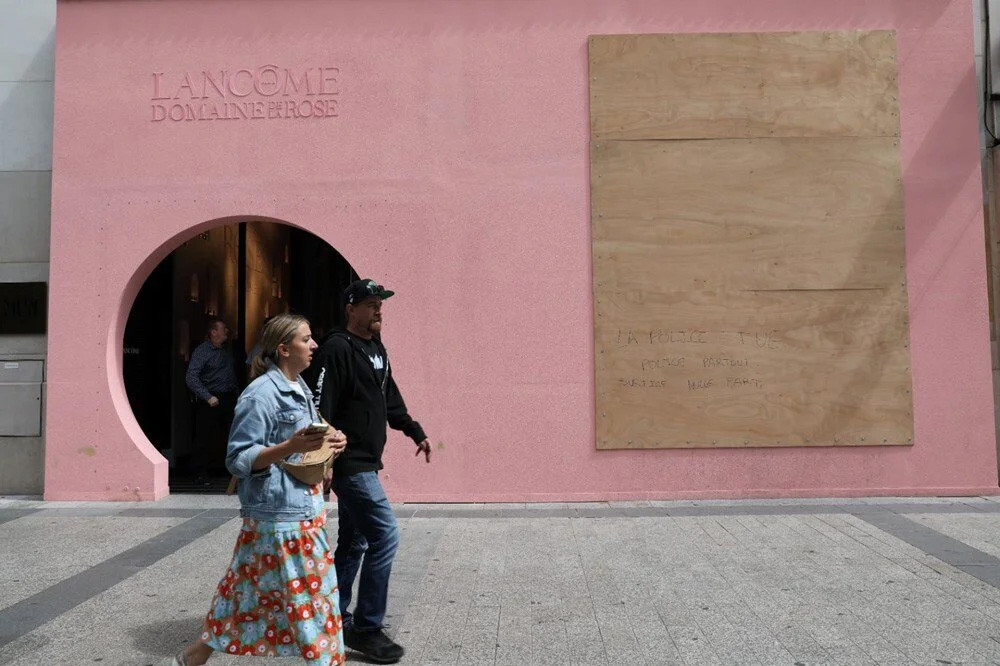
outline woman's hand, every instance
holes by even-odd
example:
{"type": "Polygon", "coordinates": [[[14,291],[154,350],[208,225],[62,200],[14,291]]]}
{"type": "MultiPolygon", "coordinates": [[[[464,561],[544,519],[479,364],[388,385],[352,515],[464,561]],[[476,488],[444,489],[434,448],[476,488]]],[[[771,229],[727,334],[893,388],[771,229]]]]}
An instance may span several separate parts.
{"type": "Polygon", "coordinates": [[[259,471],[286,458],[292,454],[318,450],[330,441],[336,457],[346,444],[346,439],[342,433],[330,427],[325,431],[315,431],[309,432],[310,428],[306,427],[296,432],[291,438],[273,446],[266,447],[257,457],[252,464],[252,471],[259,471]]]}
{"type": "Polygon", "coordinates": [[[325,438],[325,442],[332,448],[334,458],[340,455],[346,447],[347,441],[346,437],[343,432],[336,429],[331,426],[327,432],[325,438]]]}
{"type": "Polygon", "coordinates": [[[310,432],[308,427],[296,432],[286,443],[288,453],[303,453],[320,449],[329,436],[329,429],[325,432],[310,432]]]}

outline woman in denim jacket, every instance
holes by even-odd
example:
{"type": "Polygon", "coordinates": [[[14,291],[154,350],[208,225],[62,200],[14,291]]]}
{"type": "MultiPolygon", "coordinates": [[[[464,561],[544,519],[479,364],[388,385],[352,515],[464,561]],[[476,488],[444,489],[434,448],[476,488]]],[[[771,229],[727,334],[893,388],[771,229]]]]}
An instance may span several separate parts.
{"type": "Polygon", "coordinates": [[[343,665],[342,632],[334,561],[325,530],[325,507],[321,484],[312,487],[297,480],[279,465],[286,457],[329,446],[338,455],[347,443],[342,433],[330,427],[326,433],[308,434],[307,425],[320,420],[314,407],[311,391],[298,374],[310,364],[315,344],[307,321],[299,316],[281,315],[268,322],[263,331],[260,354],[252,360],[253,382],[244,390],[237,403],[226,458],[227,468],[237,478],[243,523],[231,564],[219,585],[199,639],[174,658],[174,666],[197,666],[205,663],[214,651],[262,656],[302,656],[310,666],[343,665]]]}

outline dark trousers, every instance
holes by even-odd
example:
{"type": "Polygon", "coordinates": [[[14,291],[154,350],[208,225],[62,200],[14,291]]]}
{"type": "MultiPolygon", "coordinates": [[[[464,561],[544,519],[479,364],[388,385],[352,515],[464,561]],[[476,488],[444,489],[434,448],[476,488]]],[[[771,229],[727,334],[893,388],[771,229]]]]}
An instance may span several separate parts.
{"type": "Polygon", "coordinates": [[[387,606],[388,586],[392,565],[399,541],[398,524],[375,471],[334,478],[333,488],[338,500],[339,527],[335,561],[340,597],[340,607],[345,628],[351,626],[358,632],[374,631],[382,627],[387,606]],[[361,568],[357,603],[353,613],[347,611],[352,597],[353,582],[361,568]]]}
{"type": "Polygon", "coordinates": [[[224,468],[227,442],[232,423],[237,395],[233,393],[218,393],[219,404],[214,407],[199,399],[195,404],[194,411],[195,433],[192,461],[192,471],[199,477],[207,477],[216,469],[224,468]]]}

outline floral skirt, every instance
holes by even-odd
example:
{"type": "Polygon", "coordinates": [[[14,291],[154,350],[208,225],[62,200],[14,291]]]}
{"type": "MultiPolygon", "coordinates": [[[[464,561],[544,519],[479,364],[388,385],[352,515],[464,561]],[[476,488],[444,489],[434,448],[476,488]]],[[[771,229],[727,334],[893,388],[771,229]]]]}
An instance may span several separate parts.
{"type": "Polygon", "coordinates": [[[203,627],[201,641],[216,650],[230,654],[266,656],[300,656],[313,666],[341,665],[345,660],[342,638],[342,624],[333,555],[325,532],[325,512],[310,520],[299,522],[275,522],[244,519],[231,564],[219,585],[203,627]]]}

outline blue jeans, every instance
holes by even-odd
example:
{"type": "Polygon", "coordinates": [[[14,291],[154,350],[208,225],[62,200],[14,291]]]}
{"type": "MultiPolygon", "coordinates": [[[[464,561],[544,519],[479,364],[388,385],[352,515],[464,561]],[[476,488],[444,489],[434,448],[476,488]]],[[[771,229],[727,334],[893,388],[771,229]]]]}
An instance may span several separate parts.
{"type": "Polygon", "coordinates": [[[338,581],[341,611],[345,628],[352,626],[358,632],[375,631],[382,627],[387,606],[388,586],[393,561],[399,542],[399,528],[376,472],[372,471],[334,478],[333,489],[338,501],[339,528],[335,558],[335,565],[338,581]],[[347,611],[352,598],[352,586],[360,568],[361,572],[357,603],[353,613],[347,611]]]}

